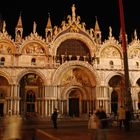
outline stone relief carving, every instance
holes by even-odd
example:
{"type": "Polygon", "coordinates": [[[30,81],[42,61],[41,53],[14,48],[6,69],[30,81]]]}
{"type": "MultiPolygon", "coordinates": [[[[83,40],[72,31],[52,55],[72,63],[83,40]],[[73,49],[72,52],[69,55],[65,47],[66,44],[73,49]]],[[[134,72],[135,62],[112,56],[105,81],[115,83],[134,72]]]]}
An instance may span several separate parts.
{"type": "Polygon", "coordinates": [[[76,16],[75,9],[76,11],[75,5],[74,3],[72,6],[72,18],[74,21],[76,16]]]}
{"type": "Polygon", "coordinates": [[[61,26],[62,26],[62,30],[65,30],[66,26],[66,22],[64,21],[62,21],[61,26]]]}
{"type": "Polygon", "coordinates": [[[58,31],[58,27],[56,26],[54,26],[54,33],[53,31],[54,35],[57,35],[58,31]]]}
{"type": "Polygon", "coordinates": [[[77,20],[76,21],[77,25],[80,24],[80,20],[81,20],[80,16],[77,16],[77,20]]]}
{"type": "Polygon", "coordinates": [[[28,44],[25,49],[25,53],[28,54],[44,54],[45,52],[44,48],[42,48],[39,44],[33,43],[32,44],[28,44]]]}
{"type": "Polygon", "coordinates": [[[130,52],[129,56],[132,58],[140,58],[140,49],[134,49],[130,52]]]}
{"type": "Polygon", "coordinates": [[[9,45],[5,43],[1,43],[3,44],[0,44],[0,53],[3,54],[11,54],[12,52],[11,47],[7,46],[9,45]]]}
{"type": "Polygon", "coordinates": [[[70,30],[70,32],[79,32],[79,31],[78,27],[74,24],[72,24],[70,30]]]}
{"type": "Polygon", "coordinates": [[[67,17],[69,25],[71,24],[72,20],[71,21],[71,16],[69,14],[67,17]]]}
{"type": "Polygon", "coordinates": [[[109,58],[113,57],[114,58],[120,58],[120,54],[118,50],[116,48],[112,47],[106,47],[106,49],[105,47],[101,53],[101,57],[109,58]]]}

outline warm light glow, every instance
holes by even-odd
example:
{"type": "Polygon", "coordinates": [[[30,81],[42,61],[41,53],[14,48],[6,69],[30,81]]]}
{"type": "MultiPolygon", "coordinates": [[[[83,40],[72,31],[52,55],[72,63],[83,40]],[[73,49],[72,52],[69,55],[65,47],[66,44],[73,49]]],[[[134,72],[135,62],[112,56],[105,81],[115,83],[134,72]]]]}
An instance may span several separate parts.
{"type": "Polygon", "coordinates": [[[10,116],[7,120],[7,126],[4,132],[4,135],[3,140],[20,139],[21,139],[20,131],[21,125],[21,118],[19,118],[16,116],[10,116]]]}

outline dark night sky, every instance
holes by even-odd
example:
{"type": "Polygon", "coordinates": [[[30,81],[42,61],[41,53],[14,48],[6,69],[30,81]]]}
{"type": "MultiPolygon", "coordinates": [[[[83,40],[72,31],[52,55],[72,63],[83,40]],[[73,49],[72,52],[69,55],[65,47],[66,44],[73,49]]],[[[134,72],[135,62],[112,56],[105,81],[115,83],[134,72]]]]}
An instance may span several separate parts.
{"type": "MultiPolygon", "coordinates": [[[[47,22],[48,14],[49,12],[51,16],[52,26],[56,25],[60,25],[62,21],[63,20],[67,18],[67,15],[71,14],[71,8],[72,4],[75,4],[76,8],[76,14],[80,16],[81,18],[81,22],[85,22],[86,24],[87,29],[94,27],[95,21],[95,16],[97,16],[101,31],[102,31],[102,35],[104,39],[107,39],[109,27],[110,26],[112,27],[112,31],[114,36],[118,39],[118,37],[120,30],[119,6],[118,4],[119,0],[17,0],[19,1],[13,0],[6,0],[1,4],[0,5],[0,12],[2,16],[2,18],[6,21],[6,25],[8,33],[13,36],[14,36],[15,28],[19,16],[21,11],[23,26],[24,35],[29,35],[32,31],[33,21],[36,21],[37,25],[37,31],[40,35],[44,36],[46,24],[47,22]]],[[[139,11],[140,7],[138,3],[140,1],[136,0],[122,0],[123,2],[124,10],[126,33],[128,34],[128,38],[130,38],[133,34],[134,29],[137,29],[138,35],[139,37],[140,27],[140,13],[139,11]]]]}

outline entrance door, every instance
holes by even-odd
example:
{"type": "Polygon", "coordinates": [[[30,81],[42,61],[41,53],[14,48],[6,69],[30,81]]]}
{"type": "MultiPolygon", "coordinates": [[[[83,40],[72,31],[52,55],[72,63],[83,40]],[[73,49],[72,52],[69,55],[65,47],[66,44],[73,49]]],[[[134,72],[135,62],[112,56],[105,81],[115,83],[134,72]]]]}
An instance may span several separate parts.
{"type": "Polygon", "coordinates": [[[79,117],[79,98],[69,98],[69,115],[72,117],[79,117]]]}
{"type": "Polygon", "coordinates": [[[26,109],[27,115],[35,115],[35,94],[32,90],[28,90],[30,91],[27,91],[26,98],[26,109]]]}
{"type": "Polygon", "coordinates": [[[112,112],[116,115],[117,115],[118,105],[118,93],[114,90],[111,95],[111,112],[112,112]]]}
{"type": "Polygon", "coordinates": [[[2,103],[0,103],[0,117],[3,117],[4,113],[3,112],[4,104],[2,103]]]}

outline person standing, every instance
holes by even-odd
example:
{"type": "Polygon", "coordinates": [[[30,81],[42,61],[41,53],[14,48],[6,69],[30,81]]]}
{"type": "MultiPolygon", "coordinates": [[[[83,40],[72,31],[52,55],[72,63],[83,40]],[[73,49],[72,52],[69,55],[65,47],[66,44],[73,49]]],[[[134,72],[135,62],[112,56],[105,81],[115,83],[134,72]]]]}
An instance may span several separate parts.
{"type": "Polygon", "coordinates": [[[131,112],[127,109],[129,108],[126,108],[125,115],[125,122],[124,120],[125,124],[124,122],[125,130],[126,131],[130,131],[130,122],[132,118],[131,116],[131,112]]]}
{"type": "Polygon", "coordinates": [[[125,119],[125,110],[123,106],[120,106],[119,111],[118,109],[118,114],[119,128],[121,129],[123,127],[125,119]]]}
{"type": "Polygon", "coordinates": [[[100,127],[97,131],[97,140],[108,140],[108,121],[106,112],[104,111],[102,106],[98,109],[100,110],[97,110],[96,114],[95,112],[96,115],[99,119],[100,123],[100,127]]]}
{"type": "Polygon", "coordinates": [[[55,108],[53,113],[52,114],[51,118],[53,123],[53,126],[56,130],[57,128],[57,123],[58,113],[56,108],[55,108]]]}
{"type": "Polygon", "coordinates": [[[103,129],[108,127],[107,115],[105,111],[104,112],[103,107],[100,107],[98,111],[97,109],[96,116],[100,119],[101,123],[101,128],[103,129]]]}
{"type": "Polygon", "coordinates": [[[94,140],[97,140],[98,136],[98,130],[100,127],[100,123],[99,119],[96,115],[95,113],[94,113],[90,115],[88,123],[88,129],[90,130],[91,136],[91,140],[96,139],[94,140]],[[95,135],[95,138],[94,137],[95,135]]]}

